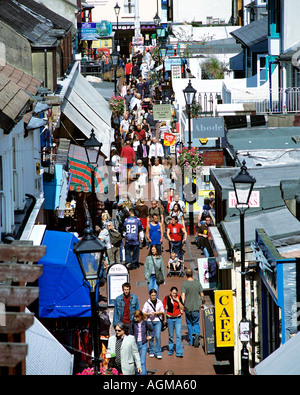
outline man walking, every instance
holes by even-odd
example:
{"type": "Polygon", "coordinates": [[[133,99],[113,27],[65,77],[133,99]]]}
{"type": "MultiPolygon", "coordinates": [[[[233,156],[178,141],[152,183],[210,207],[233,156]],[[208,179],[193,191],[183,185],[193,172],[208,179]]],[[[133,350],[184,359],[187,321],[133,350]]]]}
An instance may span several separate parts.
{"type": "Polygon", "coordinates": [[[129,217],[125,220],[124,224],[125,234],[125,260],[128,269],[134,269],[138,268],[139,264],[139,249],[140,243],[139,238],[139,234],[143,229],[140,219],[135,216],[135,211],[131,208],[129,211],[129,217]]]}
{"type": "Polygon", "coordinates": [[[155,159],[155,158],[159,158],[161,164],[164,157],[163,146],[159,143],[156,137],[153,137],[152,142],[151,146],[150,144],[149,155],[149,166],[152,165],[153,167],[155,159]]]}
{"type": "Polygon", "coordinates": [[[116,325],[119,321],[126,325],[126,326],[129,331],[130,323],[134,317],[134,312],[139,309],[139,302],[137,296],[130,293],[131,287],[130,283],[122,283],[122,289],[123,293],[116,297],[114,305],[113,325],[116,325]]]}
{"type": "Polygon", "coordinates": [[[134,336],[128,335],[127,329],[121,321],[114,326],[115,331],[115,335],[109,337],[107,350],[107,354],[109,358],[113,361],[112,366],[114,368],[120,373],[124,375],[135,375],[136,373],[135,368],[140,375],[142,371],[141,361],[136,342],[134,336]]]}
{"type": "Polygon", "coordinates": [[[181,297],[184,304],[186,320],[188,331],[189,345],[194,345],[194,347],[199,347],[200,327],[199,323],[200,317],[200,310],[203,306],[205,302],[205,298],[202,286],[200,282],[193,279],[193,272],[190,268],[186,270],[186,274],[187,280],[182,283],[181,292],[181,297]],[[203,300],[201,304],[200,298],[203,300]]]}

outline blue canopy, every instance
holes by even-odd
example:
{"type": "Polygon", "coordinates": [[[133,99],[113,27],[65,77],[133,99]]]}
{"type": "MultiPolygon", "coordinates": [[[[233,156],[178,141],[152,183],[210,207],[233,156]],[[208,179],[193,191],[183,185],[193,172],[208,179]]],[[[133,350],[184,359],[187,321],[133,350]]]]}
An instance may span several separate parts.
{"type": "Polygon", "coordinates": [[[43,274],[39,279],[39,317],[49,318],[70,317],[91,317],[90,297],[88,288],[83,285],[83,276],[76,256],[73,252],[73,244],[79,240],[72,233],[53,231],[46,231],[43,240],[42,245],[47,245],[46,254],[39,262],[43,267],[43,274]]]}

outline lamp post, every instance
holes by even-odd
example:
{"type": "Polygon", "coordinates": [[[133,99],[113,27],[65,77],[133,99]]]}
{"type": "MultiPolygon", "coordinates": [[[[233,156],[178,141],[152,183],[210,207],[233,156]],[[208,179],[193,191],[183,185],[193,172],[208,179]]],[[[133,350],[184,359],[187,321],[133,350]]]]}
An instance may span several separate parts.
{"type": "Polygon", "coordinates": [[[245,282],[246,278],[245,261],[245,230],[244,226],[245,212],[249,207],[249,201],[256,179],[254,178],[248,173],[245,160],[244,160],[240,171],[236,177],[232,178],[237,204],[236,206],[240,213],[240,232],[241,254],[241,282],[242,304],[242,319],[240,325],[240,336],[243,346],[241,353],[241,375],[249,375],[249,354],[246,345],[249,332],[249,323],[246,318],[246,299],[245,282]],[[245,337],[241,330],[242,326],[246,335],[245,337]]]}
{"type": "Polygon", "coordinates": [[[101,360],[100,356],[98,326],[98,313],[96,293],[100,278],[101,280],[102,275],[101,271],[103,254],[105,250],[105,244],[101,241],[93,234],[88,221],[82,239],[73,245],[73,251],[76,255],[78,261],[83,275],[85,285],[87,285],[89,289],[91,305],[92,331],[95,375],[99,373],[101,360]]]}
{"type": "Polygon", "coordinates": [[[117,33],[116,31],[117,35],[116,33],[117,39],[117,47],[119,51],[119,42],[118,27],[118,21],[121,7],[117,4],[119,3],[117,2],[114,8],[115,14],[117,18],[117,33]]]}
{"type": "Polygon", "coordinates": [[[191,113],[190,115],[191,110],[191,106],[193,102],[197,91],[192,87],[191,80],[189,80],[189,82],[187,86],[183,91],[185,99],[187,109],[188,117],[188,129],[189,137],[188,146],[190,150],[191,148],[192,143],[191,136],[191,113]]]}
{"type": "MultiPolygon", "coordinates": [[[[187,109],[188,117],[188,131],[189,135],[188,148],[190,149],[192,148],[191,133],[191,119],[190,110],[191,104],[192,104],[195,97],[195,95],[197,91],[193,88],[191,84],[191,80],[190,79],[188,85],[183,91],[187,109]]],[[[193,206],[193,202],[189,202],[189,221],[190,235],[194,235],[194,219],[193,206]]],[[[191,189],[193,186],[193,176],[191,173],[191,189]]]]}
{"type": "Polygon", "coordinates": [[[163,61],[163,82],[165,78],[165,58],[167,54],[168,48],[165,44],[166,43],[164,43],[159,46],[159,56],[163,61]]]}
{"type": "Polygon", "coordinates": [[[116,73],[119,60],[120,57],[120,53],[115,48],[113,52],[110,54],[112,61],[112,62],[114,69],[114,93],[116,97],[117,95],[117,78],[116,73]]]}
{"type": "Polygon", "coordinates": [[[97,140],[94,133],[94,129],[92,129],[91,132],[89,139],[88,139],[83,143],[83,147],[85,148],[86,155],[88,162],[89,166],[91,169],[91,184],[92,193],[91,212],[92,224],[94,224],[95,212],[95,204],[94,200],[95,190],[95,169],[98,165],[98,160],[101,153],[101,149],[103,144],[97,140]]]}

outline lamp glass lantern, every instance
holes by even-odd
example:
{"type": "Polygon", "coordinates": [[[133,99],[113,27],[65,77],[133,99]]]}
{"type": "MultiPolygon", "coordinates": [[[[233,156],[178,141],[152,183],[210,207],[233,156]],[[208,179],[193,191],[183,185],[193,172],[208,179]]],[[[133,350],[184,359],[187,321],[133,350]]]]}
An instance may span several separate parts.
{"type": "Polygon", "coordinates": [[[121,7],[117,4],[119,3],[117,2],[114,8],[115,14],[117,17],[119,16],[121,7]]]}
{"type": "Polygon", "coordinates": [[[183,91],[186,103],[189,106],[191,106],[194,100],[195,96],[197,92],[197,90],[193,88],[192,84],[190,79],[189,82],[187,86],[183,91]]]}
{"type": "Polygon", "coordinates": [[[74,244],[73,251],[76,255],[85,281],[93,282],[94,281],[99,280],[101,265],[103,254],[105,250],[105,244],[94,235],[88,223],[88,227],[84,231],[84,235],[81,240],[74,244]]]}
{"type": "Polygon", "coordinates": [[[159,26],[159,25],[161,21],[161,20],[157,12],[156,13],[153,19],[155,26],[159,26]]]}
{"type": "Polygon", "coordinates": [[[165,44],[161,44],[163,45],[160,45],[159,50],[159,56],[163,59],[165,59],[168,49],[168,48],[165,44]]]}
{"type": "Polygon", "coordinates": [[[250,198],[256,179],[253,177],[248,173],[245,160],[244,160],[240,171],[237,175],[236,177],[232,178],[232,180],[237,201],[237,205],[240,206],[248,206],[250,198]]]}
{"type": "Polygon", "coordinates": [[[114,51],[110,54],[111,60],[112,58],[112,63],[115,68],[118,66],[119,58],[120,58],[120,54],[115,48],[114,51]]]}
{"type": "Polygon", "coordinates": [[[83,147],[85,148],[86,155],[89,163],[97,165],[101,150],[103,144],[97,140],[95,136],[94,129],[92,129],[91,132],[89,139],[88,139],[83,143],[83,147]]]}

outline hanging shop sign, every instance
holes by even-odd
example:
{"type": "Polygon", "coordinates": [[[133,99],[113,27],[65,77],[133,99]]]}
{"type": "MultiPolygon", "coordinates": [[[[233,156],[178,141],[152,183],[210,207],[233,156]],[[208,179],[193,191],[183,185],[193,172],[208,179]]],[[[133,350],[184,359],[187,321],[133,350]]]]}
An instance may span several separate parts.
{"type": "Polygon", "coordinates": [[[172,111],[171,104],[156,104],[158,105],[153,105],[153,118],[160,121],[167,120],[171,120],[172,118],[172,111]]]}
{"type": "Polygon", "coordinates": [[[215,320],[216,342],[216,347],[234,347],[234,326],[233,303],[233,297],[232,290],[222,290],[220,291],[214,291],[215,307],[215,320]]]}

